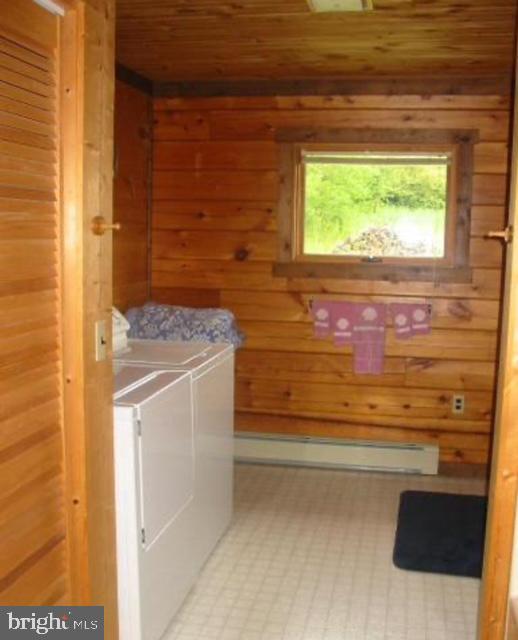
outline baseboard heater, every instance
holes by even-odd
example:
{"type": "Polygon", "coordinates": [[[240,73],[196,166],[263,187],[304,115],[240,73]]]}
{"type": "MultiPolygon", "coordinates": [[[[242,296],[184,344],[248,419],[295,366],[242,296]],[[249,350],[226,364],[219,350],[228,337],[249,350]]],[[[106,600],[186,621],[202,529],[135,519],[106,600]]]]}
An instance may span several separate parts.
{"type": "Polygon", "coordinates": [[[247,432],[235,432],[235,461],[274,464],[339,468],[361,470],[433,475],[438,473],[439,449],[437,445],[382,442],[289,436],[278,436],[247,432]]]}

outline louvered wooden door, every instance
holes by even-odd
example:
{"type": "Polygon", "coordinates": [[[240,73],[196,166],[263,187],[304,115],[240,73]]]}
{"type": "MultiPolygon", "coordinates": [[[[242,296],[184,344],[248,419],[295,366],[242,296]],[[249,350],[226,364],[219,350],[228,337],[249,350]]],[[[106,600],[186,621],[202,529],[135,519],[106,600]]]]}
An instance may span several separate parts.
{"type": "Polygon", "coordinates": [[[60,308],[60,238],[58,92],[58,18],[29,0],[11,2],[1,11],[0,32],[0,522],[0,604],[47,604],[63,602],[67,599],[66,522],[64,500],[61,363],[62,359],[60,308]]]}

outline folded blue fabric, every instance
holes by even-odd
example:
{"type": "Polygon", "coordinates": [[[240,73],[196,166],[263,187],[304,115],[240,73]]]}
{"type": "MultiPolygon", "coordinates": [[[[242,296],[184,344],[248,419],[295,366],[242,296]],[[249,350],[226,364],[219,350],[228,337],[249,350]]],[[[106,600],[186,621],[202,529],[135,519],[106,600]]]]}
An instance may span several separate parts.
{"type": "Polygon", "coordinates": [[[159,304],[150,302],[141,307],[130,308],[125,315],[131,327],[128,333],[128,338],[207,342],[218,343],[232,343],[236,349],[244,344],[244,334],[239,330],[233,313],[228,310],[211,308],[199,309],[159,304]]]}

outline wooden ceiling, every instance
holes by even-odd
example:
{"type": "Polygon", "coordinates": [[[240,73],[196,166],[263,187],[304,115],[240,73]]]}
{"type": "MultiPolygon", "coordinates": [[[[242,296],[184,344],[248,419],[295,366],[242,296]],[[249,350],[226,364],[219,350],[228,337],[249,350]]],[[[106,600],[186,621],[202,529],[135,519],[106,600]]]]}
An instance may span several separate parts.
{"type": "Polygon", "coordinates": [[[311,12],[305,0],[117,0],[117,57],[119,62],[156,82],[272,79],[272,80],[333,77],[399,76],[416,77],[508,76],[512,73],[516,0],[374,0],[375,10],[363,13],[317,14],[311,12]]]}

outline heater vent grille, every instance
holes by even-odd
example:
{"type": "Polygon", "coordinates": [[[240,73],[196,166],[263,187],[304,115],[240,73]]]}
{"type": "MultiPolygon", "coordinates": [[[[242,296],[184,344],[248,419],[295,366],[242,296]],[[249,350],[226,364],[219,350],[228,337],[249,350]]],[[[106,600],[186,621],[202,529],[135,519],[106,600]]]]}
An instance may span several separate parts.
{"type": "Polygon", "coordinates": [[[372,0],[308,0],[309,7],[314,12],[322,13],[325,12],[354,12],[365,11],[373,9],[372,0]]]}
{"type": "Polygon", "coordinates": [[[424,445],[418,444],[329,439],[323,438],[270,436],[257,433],[239,433],[235,433],[235,457],[237,461],[243,461],[261,463],[342,468],[432,475],[438,473],[439,451],[437,445],[424,445]]]}

